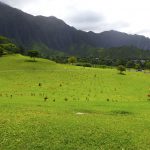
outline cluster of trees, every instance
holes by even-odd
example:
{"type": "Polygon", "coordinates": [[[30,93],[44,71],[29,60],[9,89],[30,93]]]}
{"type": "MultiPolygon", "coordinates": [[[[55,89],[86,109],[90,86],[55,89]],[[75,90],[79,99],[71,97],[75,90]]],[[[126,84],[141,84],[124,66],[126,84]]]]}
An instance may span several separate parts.
{"type": "MultiPolygon", "coordinates": [[[[139,49],[136,48],[132,46],[124,46],[122,47],[106,49],[100,49],[99,48],[98,53],[96,56],[76,57],[73,56],[71,57],[63,55],[64,56],[54,56],[50,59],[58,63],[66,63],[75,64],[79,66],[91,67],[95,65],[104,66],[123,66],[127,68],[134,68],[138,70],[146,69],[150,69],[150,51],[146,51],[139,49]]],[[[40,56],[39,51],[35,50],[30,50],[28,51],[24,48],[13,43],[12,41],[5,37],[1,36],[0,37],[0,56],[1,56],[8,53],[19,53],[30,56],[33,60],[34,62],[35,60],[35,58],[40,56]]]]}
{"type": "MultiPolygon", "coordinates": [[[[142,69],[146,69],[150,70],[150,61],[149,61],[145,63],[145,68],[141,68],[140,64],[136,64],[135,67],[135,69],[139,71],[140,70],[141,72],[142,69]]],[[[123,65],[119,65],[117,68],[120,74],[124,74],[122,73],[126,71],[126,67],[124,66],[123,65]]],[[[127,68],[133,68],[133,66],[131,67],[130,63],[131,64],[132,63],[128,62],[129,66],[127,66],[127,68]]]]}
{"type": "Polygon", "coordinates": [[[74,56],[72,56],[68,58],[68,63],[73,64],[77,62],[77,58],[74,56]]]}
{"type": "Polygon", "coordinates": [[[100,56],[102,58],[109,58],[115,60],[113,59],[117,59],[120,58],[118,59],[129,60],[127,59],[131,60],[135,60],[148,59],[150,58],[150,50],[146,50],[140,49],[134,46],[123,46],[119,47],[114,47],[107,49],[98,49],[99,54],[95,56],[100,56]]]}
{"type": "Polygon", "coordinates": [[[12,43],[12,41],[5,37],[1,36],[0,37],[0,56],[7,54],[11,54],[15,53],[26,54],[31,57],[31,59],[32,57],[34,62],[35,60],[35,58],[39,56],[39,52],[36,50],[30,50],[26,53],[25,52],[26,50],[21,46],[17,46],[16,44],[12,43]]]}
{"type": "Polygon", "coordinates": [[[137,70],[148,69],[150,69],[150,59],[143,60],[142,58],[142,60],[138,59],[139,60],[135,59],[111,59],[107,58],[93,57],[78,57],[70,56],[72,57],[67,56],[69,57],[56,57],[52,58],[52,60],[58,63],[68,63],[75,64],[79,66],[87,66],[89,67],[97,65],[99,66],[116,67],[121,65],[125,67],[131,69],[129,68],[133,68],[137,70]]]}
{"type": "Polygon", "coordinates": [[[97,58],[91,57],[87,58],[83,57],[85,58],[78,58],[78,61],[81,62],[85,63],[89,63],[93,65],[109,66],[114,67],[121,65],[126,67],[127,68],[134,68],[138,70],[146,69],[150,69],[150,59],[143,60],[142,58],[142,60],[138,59],[139,60],[125,59],[110,59],[106,58],[100,59],[102,58],[97,58]]]}
{"type": "Polygon", "coordinates": [[[119,65],[117,68],[117,69],[121,75],[122,74],[123,74],[124,71],[126,71],[126,69],[123,65],[119,65]]]}
{"type": "Polygon", "coordinates": [[[36,61],[35,58],[39,56],[39,51],[35,50],[29,50],[28,53],[28,57],[29,55],[32,59],[33,58],[34,63],[36,61]]]}
{"type": "Polygon", "coordinates": [[[18,46],[10,40],[8,38],[1,36],[0,37],[0,56],[7,54],[18,53],[19,53],[23,54],[24,52],[24,48],[20,46],[18,46]]]}
{"type": "MultiPolygon", "coordinates": [[[[125,74],[122,72],[125,72],[127,67],[128,69],[133,68],[139,71],[144,70],[142,69],[146,69],[150,70],[150,61],[148,60],[125,60],[127,61],[123,60],[116,60],[118,61],[114,61],[116,62],[115,65],[120,74],[125,74]]],[[[82,63],[80,62],[77,63],[77,58],[73,56],[68,58],[68,63],[73,64],[75,64],[79,66],[90,67],[92,67],[92,64],[91,63],[87,63],[87,60],[85,64],[85,59],[82,59],[82,63]]],[[[92,59],[87,59],[90,60],[92,59]]]]}
{"type": "Polygon", "coordinates": [[[4,52],[4,50],[1,46],[0,48],[0,56],[2,56],[4,52]]]}
{"type": "MultiPolygon", "coordinates": [[[[134,68],[138,70],[143,69],[148,69],[148,65],[150,58],[150,52],[149,50],[145,50],[139,49],[133,46],[121,46],[123,47],[118,47],[106,49],[100,48],[102,49],[96,49],[88,48],[94,53],[85,56],[85,54],[83,57],[78,55],[76,65],[83,66],[86,64],[88,66],[98,65],[101,66],[108,66],[112,67],[113,66],[115,67],[121,65],[126,67],[127,68],[134,68]]],[[[52,57],[52,60],[58,63],[68,63],[68,57],[66,56],[60,57],[62,56],[58,56],[56,57],[52,57]]]]}

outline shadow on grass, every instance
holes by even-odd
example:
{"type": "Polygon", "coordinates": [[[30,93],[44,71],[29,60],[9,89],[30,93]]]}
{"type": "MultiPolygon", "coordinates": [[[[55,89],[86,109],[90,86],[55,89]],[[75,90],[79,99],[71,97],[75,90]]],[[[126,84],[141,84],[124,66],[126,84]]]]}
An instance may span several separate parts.
{"type": "Polygon", "coordinates": [[[35,60],[25,60],[25,62],[38,62],[35,60]]]}
{"type": "Polygon", "coordinates": [[[124,73],[117,73],[120,75],[127,75],[124,73]]]}
{"type": "Polygon", "coordinates": [[[110,114],[113,115],[124,115],[122,116],[132,115],[133,113],[128,111],[120,110],[113,110],[115,111],[111,111],[110,114]]]}

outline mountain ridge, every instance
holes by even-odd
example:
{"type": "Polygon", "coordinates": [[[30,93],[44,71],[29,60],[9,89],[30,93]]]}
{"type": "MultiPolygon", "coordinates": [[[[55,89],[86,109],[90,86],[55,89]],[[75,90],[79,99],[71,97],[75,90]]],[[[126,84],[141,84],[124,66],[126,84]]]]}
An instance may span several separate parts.
{"type": "Polygon", "coordinates": [[[50,55],[50,51],[59,51],[71,55],[87,55],[88,51],[92,51],[93,48],[107,48],[123,46],[135,46],[138,48],[146,50],[150,50],[150,38],[139,35],[133,35],[117,31],[112,30],[99,33],[95,33],[91,31],[87,32],[79,30],[65,23],[64,21],[53,16],[46,17],[42,16],[34,16],[12,7],[4,3],[0,2],[0,20],[1,18],[0,27],[0,35],[5,36],[11,39],[20,45],[22,45],[28,49],[39,48],[44,55],[50,55]]]}

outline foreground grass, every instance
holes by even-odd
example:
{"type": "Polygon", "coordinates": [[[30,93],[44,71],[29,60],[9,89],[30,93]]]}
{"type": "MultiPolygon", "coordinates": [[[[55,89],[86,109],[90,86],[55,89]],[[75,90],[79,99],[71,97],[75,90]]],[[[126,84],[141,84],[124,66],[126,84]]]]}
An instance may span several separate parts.
{"type": "Polygon", "coordinates": [[[149,94],[150,82],[149,74],[134,72],[127,72],[126,75],[119,75],[115,69],[102,69],[86,68],[63,65],[60,65],[50,61],[41,59],[34,63],[30,62],[30,58],[19,55],[7,56],[0,59],[0,140],[0,149],[15,149],[65,149],[91,150],[106,149],[150,149],[150,103],[147,99],[147,95],[149,94]],[[48,97],[48,101],[44,101],[44,97],[48,97]],[[40,82],[42,86],[38,86],[40,82]]]}

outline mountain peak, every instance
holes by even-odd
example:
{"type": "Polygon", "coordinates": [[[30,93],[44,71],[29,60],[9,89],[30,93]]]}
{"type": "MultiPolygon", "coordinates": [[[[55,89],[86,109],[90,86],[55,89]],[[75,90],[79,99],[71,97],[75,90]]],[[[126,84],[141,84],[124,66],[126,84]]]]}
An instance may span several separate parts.
{"type": "Polygon", "coordinates": [[[1,1],[0,0],[0,5],[7,5],[7,4],[1,1]]]}
{"type": "Polygon", "coordinates": [[[38,19],[40,19],[44,21],[48,21],[52,23],[52,22],[55,23],[68,25],[62,20],[57,18],[58,17],[52,16],[47,17],[40,15],[36,16],[34,16],[38,19]]]}

